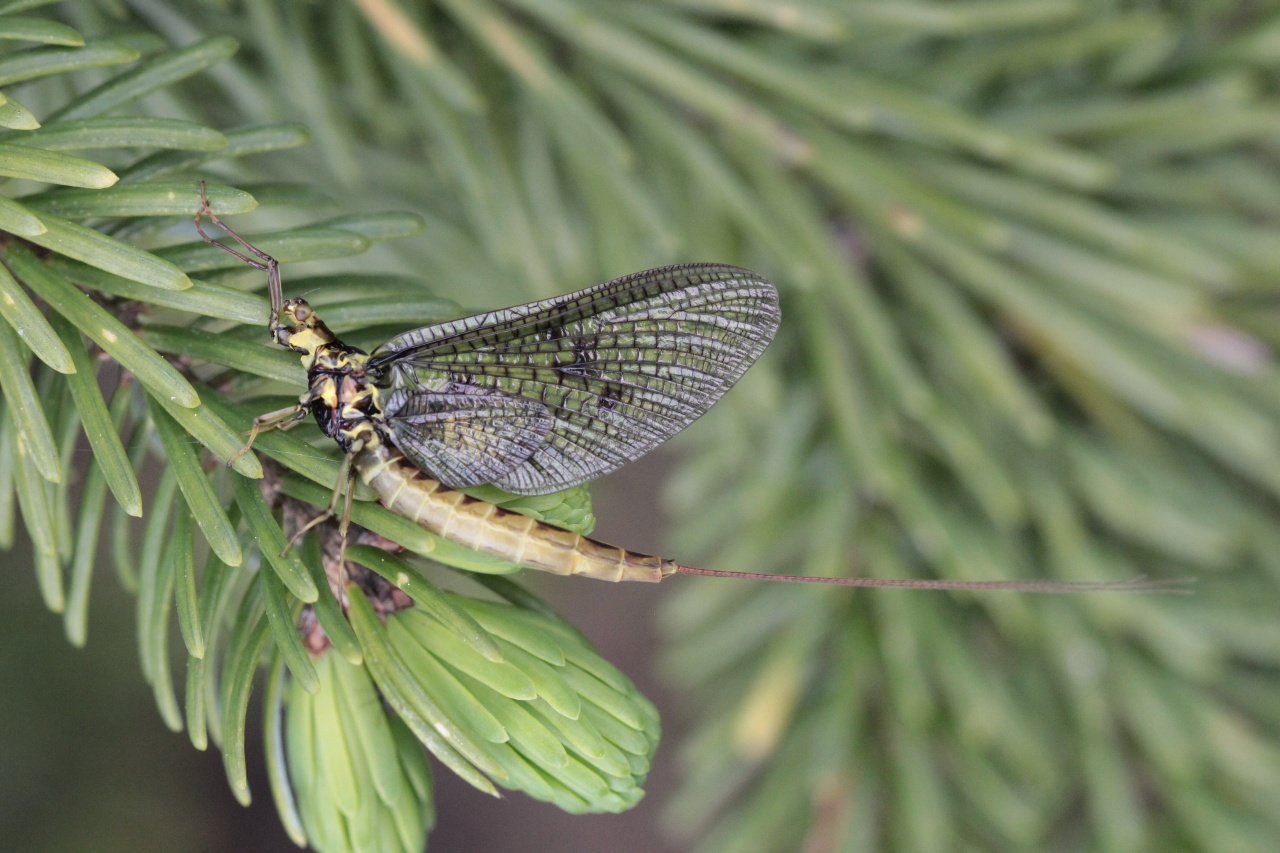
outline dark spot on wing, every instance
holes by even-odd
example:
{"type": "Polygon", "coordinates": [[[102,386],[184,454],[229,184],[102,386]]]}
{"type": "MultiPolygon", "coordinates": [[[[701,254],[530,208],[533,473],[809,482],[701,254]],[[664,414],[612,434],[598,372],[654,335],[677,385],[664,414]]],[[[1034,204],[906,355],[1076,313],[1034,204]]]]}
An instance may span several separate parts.
{"type": "Polygon", "coordinates": [[[599,377],[601,370],[598,365],[598,348],[599,342],[597,334],[573,338],[571,344],[571,351],[573,355],[573,361],[569,364],[563,365],[559,368],[562,373],[589,378],[599,377]]]}
{"type": "Polygon", "coordinates": [[[603,412],[613,411],[621,399],[621,389],[615,385],[609,385],[600,393],[597,403],[597,407],[598,411],[603,412]]]}

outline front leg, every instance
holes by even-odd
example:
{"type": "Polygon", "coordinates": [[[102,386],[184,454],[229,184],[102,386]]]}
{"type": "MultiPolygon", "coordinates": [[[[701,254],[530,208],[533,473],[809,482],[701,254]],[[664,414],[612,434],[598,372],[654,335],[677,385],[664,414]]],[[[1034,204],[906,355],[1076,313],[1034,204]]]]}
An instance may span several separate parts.
{"type": "Polygon", "coordinates": [[[285,346],[283,338],[287,331],[280,323],[280,315],[283,305],[282,289],[278,261],[254,246],[221,221],[212,210],[207,200],[205,181],[201,180],[199,184],[201,207],[196,213],[194,221],[196,231],[205,242],[227,252],[250,266],[267,272],[270,307],[269,322],[269,329],[274,341],[285,346]],[[260,261],[250,257],[223,243],[216,241],[204,231],[202,221],[205,216],[214,224],[260,261]]]}

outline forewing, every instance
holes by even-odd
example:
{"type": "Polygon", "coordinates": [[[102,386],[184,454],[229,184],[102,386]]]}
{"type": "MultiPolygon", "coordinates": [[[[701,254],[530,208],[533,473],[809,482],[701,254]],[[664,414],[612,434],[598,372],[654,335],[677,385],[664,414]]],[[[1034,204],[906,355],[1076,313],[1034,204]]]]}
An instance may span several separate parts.
{"type": "Polygon", "coordinates": [[[593,479],[643,455],[699,417],[732,385],[769,345],[779,323],[777,292],[769,282],[749,270],[726,265],[690,264],[660,268],[623,277],[572,294],[419,329],[394,338],[371,356],[370,367],[384,371],[382,381],[397,387],[449,391],[463,387],[482,388],[540,403],[552,419],[545,441],[528,458],[492,481],[517,494],[543,494],[593,479]]]}
{"type": "Polygon", "coordinates": [[[553,423],[545,408],[535,401],[477,388],[464,393],[417,393],[399,389],[388,396],[384,411],[397,444],[410,460],[451,488],[462,488],[499,481],[514,469],[526,463],[545,441],[553,423]]]}

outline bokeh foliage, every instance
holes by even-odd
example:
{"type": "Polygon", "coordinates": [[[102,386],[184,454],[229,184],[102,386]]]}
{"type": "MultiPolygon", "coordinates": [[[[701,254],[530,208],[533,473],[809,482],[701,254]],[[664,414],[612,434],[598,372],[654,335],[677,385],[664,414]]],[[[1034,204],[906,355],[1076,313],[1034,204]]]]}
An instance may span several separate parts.
{"type": "MultiPolygon", "coordinates": [[[[684,751],[688,782],[670,810],[672,827],[705,850],[1266,849],[1280,831],[1277,690],[1280,459],[1274,228],[1280,197],[1275,160],[1280,4],[1013,0],[965,3],[491,0],[313,5],[255,0],[228,8],[132,0],[123,7],[71,6],[68,22],[99,39],[44,68],[73,84],[25,84],[2,109],[11,128],[35,115],[58,146],[57,123],[96,120],[136,92],[126,111],[141,127],[60,131],[162,134],[154,119],[187,120],[185,150],[123,161],[119,175],[151,182],[201,174],[256,198],[263,230],[289,227],[327,194],[343,198],[331,221],[261,239],[286,262],[341,256],[413,230],[409,220],[357,212],[420,209],[428,227],[380,256],[424,283],[430,296],[397,278],[288,278],[359,344],[373,343],[392,320],[427,322],[462,306],[506,305],[673,260],[735,261],[767,273],[783,290],[784,325],[773,351],[687,441],[671,499],[680,521],[672,552],[724,568],[884,576],[1116,578],[1141,573],[1203,577],[1195,596],[1052,598],[842,592],[688,581],[666,609],[669,672],[698,709],[700,725],[684,751]],[[133,50],[154,66],[210,69],[174,89],[96,85],[133,50]],[[235,127],[219,157],[283,147],[292,125],[305,123],[314,143],[264,165],[211,162],[212,128],[235,127]],[[184,47],[167,63],[143,26],[184,47]]],[[[112,189],[22,199],[53,238],[4,205],[5,229],[65,257],[44,265],[86,288],[150,306],[143,342],[232,369],[217,376],[235,397],[264,393],[260,378],[296,382],[296,364],[257,343],[264,304],[231,288],[253,281],[207,246],[160,249],[155,255],[204,278],[193,288],[134,253],[75,247],[91,237],[65,219],[150,214],[108,227],[131,244],[162,245],[160,199],[111,198],[112,189]],[[189,333],[192,314],[249,326],[243,339],[189,333]]],[[[59,500],[41,523],[39,491],[75,432],[47,401],[49,435],[10,476],[38,549],[37,572],[52,606],[61,562],[59,500]]],[[[180,512],[181,428],[220,452],[163,393],[145,412],[136,393],[107,415],[154,425],[172,463],[159,489],[180,512]]],[[[265,440],[261,449],[304,479],[282,483],[285,493],[314,502],[333,460],[265,440]]],[[[144,535],[138,576],[178,590],[179,618],[195,606],[182,548],[165,560],[144,535]]],[[[42,435],[28,405],[38,393],[11,366],[0,380],[23,437],[42,435]]],[[[56,372],[70,330],[57,325],[37,339],[0,334],[5,356],[27,346],[56,372]]],[[[113,352],[146,388],[178,389],[148,349],[113,352]]],[[[94,167],[42,154],[28,169],[64,169],[57,184],[103,186],[94,167]]],[[[168,615],[151,597],[142,659],[163,668],[156,641],[168,615]]],[[[258,593],[269,611],[309,592],[300,573],[284,591],[258,593]]],[[[97,486],[90,473],[84,492],[102,504],[106,485],[129,510],[126,476],[97,486]]],[[[0,83],[22,82],[32,66],[5,56],[0,83]]],[[[154,441],[138,432],[123,450],[137,462],[154,441]]],[[[42,299],[50,287],[33,266],[22,280],[42,299]]],[[[217,412],[234,426],[256,409],[217,412]]]]}

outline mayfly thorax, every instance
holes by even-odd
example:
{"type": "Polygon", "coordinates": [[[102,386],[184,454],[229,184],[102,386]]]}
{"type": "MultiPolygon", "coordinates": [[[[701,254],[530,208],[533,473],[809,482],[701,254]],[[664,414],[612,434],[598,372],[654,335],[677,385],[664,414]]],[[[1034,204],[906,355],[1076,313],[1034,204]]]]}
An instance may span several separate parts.
{"type": "Polygon", "coordinates": [[[344,454],[329,506],[294,537],[337,515],[344,554],[356,478],[369,485],[388,509],[453,542],[527,568],[614,581],[660,581],[672,573],[853,586],[1053,592],[1161,589],[1166,583],[1138,578],[1112,582],[978,581],[787,576],[701,569],[611,546],[469,496],[457,490],[489,482],[515,494],[547,494],[591,480],[643,455],[691,423],[731,388],[771,342],[780,321],[777,291],[771,283],[749,270],[722,264],[679,264],[636,273],[563,296],[407,331],[368,354],[339,340],[303,298],[284,300],[278,263],[218,220],[205,201],[194,219],[201,238],[267,273],[270,304],[268,330],[275,343],[300,354],[309,384],[296,405],[256,417],[243,454],[261,431],[294,427],[310,414],[344,454]],[[245,251],[214,241],[202,228],[206,216],[245,251]]]}

